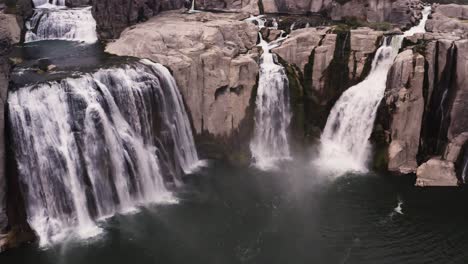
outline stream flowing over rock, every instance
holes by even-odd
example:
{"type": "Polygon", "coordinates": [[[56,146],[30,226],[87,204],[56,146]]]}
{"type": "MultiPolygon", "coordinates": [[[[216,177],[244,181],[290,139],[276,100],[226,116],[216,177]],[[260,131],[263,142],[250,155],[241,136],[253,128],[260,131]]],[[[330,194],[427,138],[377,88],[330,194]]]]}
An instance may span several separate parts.
{"type": "MultiPolygon", "coordinates": [[[[385,37],[384,42],[375,55],[371,71],[368,77],[363,81],[345,91],[332,109],[321,137],[321,148],[319,157],[315,162],[318,166],[322,167],[326,170],[331,170],[339,173],[351,171],[364,172],[368,170],[368,162],[370,155],[371,146],[369,139],[373,130],[378,108],[385,92],[386,86],[387,76],[394,60],[397,56],[403,40],[403,36],[385,37]],[[336,163],[341,163],[340,169],[336,167],[336,163]]],[[[419,25],[412,28],[405,32],[404,36],[411,36],[417,33],[421,33],[426,32],[424,28],[430,12],[430,7],[426,7],[424,11],[424,18],[420,21],[419,25]]]]}
{"type": "Polygon", "coordinates": [[[161,65],[145,60],[118,68],[103,69],[80,77],[22,87],[10,93],[9,100],[10,123],[22,190],[25,200],[29,223],[39,236],[41,245],[46,246],[72,236],[83,238],[95,236],[99,231],[93,220],[113,215],[118,212],[134,211],[136,206],[148,203],[173,202],[172,196],[166,187],[165,182],[177,183],[184,172],[188,173],[198,165],[198,157],[189,122],[181,96],[169,71],[161,65]]]}
{"type": "Polygon", "coordinates": [[[255,114],[255,124],[253,137],[250,143],[250,147],[252,154],[253,164],[259,168],[264,170],[275,169],[282,160],[291,159],[289,143],[289,128],[292,116],[290,106],[289,84],[285,69],[275,61],[276,57],[271,52],[271,48],[279,44],[274,43],[270,44],[261,39],[260,45],[263,49],[263,53],[261,57],[260,73],[257,92],[255,114]]]}
{"type": "Polygon", "coordinates": [[[68,9],[44,8],[36,9],[32,17],[26,23],[27,33],[26,31],[25,42],[29,42],[45,40],[65,40],[80,41],[88,43],[93,43],[97,41],[96,28],[96,22],[92,16],[91,11],[91,7],[68,9]]]}

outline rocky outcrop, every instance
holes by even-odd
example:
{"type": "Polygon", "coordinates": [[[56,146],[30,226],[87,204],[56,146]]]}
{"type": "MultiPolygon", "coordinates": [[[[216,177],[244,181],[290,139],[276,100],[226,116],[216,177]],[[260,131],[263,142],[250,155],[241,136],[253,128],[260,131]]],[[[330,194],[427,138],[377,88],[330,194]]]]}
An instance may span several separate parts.
{"type": "MultiPolygon", "coordinates": [[[[107,46],[107,51],[119,55],[126,55],[149,59],[167,66],[172,72],[187,104],[200,145],[205,144],[199,140],[209,137],[215,140],[209,144],[211,148],[217,144],[224,153],[232,150],[232,145],[226,143],[240,133],[250,102],[258,74],[258,55],[254,48],[257,42],[258,34],[258,28],[250,23],[241,21],[244,17],[237,14],[215,14],[209,13],[183,14],[177,11],[163,13],[145,23],[140,24],[123,32],[121,38],[107,46]]],[[[235,145],[241,145],[239,140],[235,145]]],[[[245,143],[245,136],[241,141],[245,143]]]]}
{"type": "Polygon", "coordinates": [[[390,137],[388,169],[393,172],[396,172],[404,174],[415,173],[418,166],[417,159],[424,108],[423,86],[424,80],[424,57],[421,55],[410,50],[406,50],[398,55],[388,74],[387,89],[384,101],[391,117],[390,124],[390,137]]]}
{"type": "Polygon", "coordinates": [[[381,105],[380,120],[386,120],[381,125],[386,128],[386,137],[388,145],[388,169],[399,174],[406,174],[416,172],[419,186],[453,186],[465,181],[464,169],[468,130],[468,77],[468,40],[463,30],[447,33],[441,22],[450,20],[450,25],[459,24],[458,18],[446,17],[452,15],[460,17],[464,16],[464,7],[455,8],[451,5],[436,7],[432,19],[428,20],[427,28],[429,32],[412,36],[405,39],[404,44],[406,50],[398,56],[389,74],[385,99],[385,104],[381,105]]]}
{"type": "Polygon", "coordinates": [[[5,133],[5,103],[7,95],[10,73],[10,63],[7,56],[11,49],[13,44],[20,42],[20,36],[21,30],[14,15],[3,14],[0,10],[0,251],[8,245],[11,241],[10,239],[6,239],[12,234],[6,234],[11,230],[8,230],[9,226],[9,222],[7,210],[7,183],[6,166],[5,162],[6,158],[5,133]]]}
{"type": "Polygon", "coordinates": [[[97,29],[100,39],[111,39],[118,38],[121,32],[127,27],[140,22],[143,22],[162,11],[182,8],[185,4],[185,0],[102,0],[98,1],[93,1],[93,15],[97,23],[97,29]]]}
{"type": "Polygon", "coordinates": [[[245,0],[241,1],[237,0],[195,0],[195,5],[196,9],[204,10],[208,10],[237,11],[241,11],[256,15],[260,14],[259,3],[260,0],[245,0]]]}
{"type": "Polygon", "coordinates": [[[418,0],[392,0],[388,1],[370,0],[365,1],[359,0],[353,0],[349,1],[341,1],[346,3],[342,4],[342,5],[335,3],[331,6],[330,17],[334,20],[341,20],[347,17],[350,18],[355,18],[369,22],[388,22],[404,28],[408,28],[417,23],[417,22],[421,17],[422,3],[418,0]]]}
{"type": "Polygon", "coordinates": [[[350,69],[349,74],[349,79],[356,83],[359,82],[365,78],[369,72],[371,68],[372,61],[376,51],[380,45],[383,35],[383,31],[376,31],[369,28],[359,28],[350,31],[350,51],[349,64],[348,68],[350,69]]]}
{"type": "Polygon", "coordinates": [[[292,31],[288,39],[280,46],[272,50],[289,64],[298,68],[302,76],[304,90],[305,120],[306,134],[310,137],[318,137],[325,124],[330,110],[343,91],[366,77],[370,69],[373,55],[379,46],[383,32],[375,31],[368,28],[361,28],[349,31],[340,31],[331,27],[320,27],[316,28],[305,28],[292,31]]]}
{"type": "Polygon", "coordinates": [[[421,17],[421,13],[422,5],[420,0],[390,0],[386,1],[378,0],[246,0],[242,1],[228,0],[196,0],[196,8],[204,10],[241,11],[255,14],[259,13],[277,14],[296,14],[305,15],[313,13],[320,13],[334,20],[341,20],[350,18],[368,22],[388,22],[404,28],[409,27],[417,22],[421,17]]]}
{"type": "Polygon", "coordinates": [[[417,174],[416,186],[422,187],[439,186],[449,187],[452,186],[457,186],[458,184],[457,178],[455,172],[455,167],[453,163],[437,158],[433,158],[428,161],[420,166],[417,170],[417,174]]]}
{"type": "Polygon", "coordinates": [[[433,11],[432,18],[427,23],[426,27],[428,31],[435,33],[449,33],[464,38],[468,38],[468,6],[464,5],[459,5],[451,4],[449,5],[438,5],[434,6],[433,11]]]}

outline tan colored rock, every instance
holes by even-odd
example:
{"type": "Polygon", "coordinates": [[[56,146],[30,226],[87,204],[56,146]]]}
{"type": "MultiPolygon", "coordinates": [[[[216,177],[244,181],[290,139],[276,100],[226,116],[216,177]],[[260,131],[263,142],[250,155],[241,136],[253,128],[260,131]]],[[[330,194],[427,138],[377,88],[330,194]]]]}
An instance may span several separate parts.
{"type": "Polygon", "coordinates": [[[314,63],[312,73],[312,88],[320,94],[324,94],[325,86],[325,78],[323,78],[326,74],[328,68],[333,59],[336,45],[336,34],[327,34],[322,41],[321,45],[317,47],[314,52],[314,63]]]}
{"type": "Polygon", "coordinates": [[[464,145],[468,140],[468,132],[465,132],[459,135],[447,145],[443,158],[448,161],[454,162],[454,163],[458,161],[464,145]]]}
{"type": "Polygon", "coordinates": [[[285,60],[289,63],[298,66],[303,72],[305,67],[308,62],[313,50],[319,45],[328,32],[329,34],[331,29],[332,28],[327,27],[323,28],[307,28],[295,30],[291,32],[288,39],[284,41],[282,45],[272,50],[275,53],[285,60]]]}
{"type": "Polygon", "coordinates": [[[390,134],[391,140],[389,148],[389,162],[388,167],[389,171],[397,172],[403,174],[415,173],[418,166],[417,160],[424,107],[423,85],[424,81],[424,57],[418,53],[414,54],[412,50],[406,50],[398,55],[388,74],[387,89],[385,97],[385,102],[390,111],[391,115],[390,134]]]}
{"type": "Polygon", "coordinates": [[[238,128],[245,115],[258,72],[258,54],[252,51],[256,45],[259,30],[253,24],[241,21],[245,16],[241,14],[217,14],[209,13],[187,14],[173,11],[162,13],[146,22],[135,26],[126,30],[122,33],[121,38],[107,46],[106,51],[119,55],[126,55],[149,59],[167,66],[171,69],[181,92],[186,102],[197,134],[207,132],[216,136],[228,136],[238,128]]]}
{"type": "Polygon", "coordinates": [[[380,41],[383,35],[383,31],[376,31],[369,28],[359,28],[351,31],[350,42],[351,47],[351,52],[349,60],[349,64],[350,74],[349,78],[353,80],[358,80],[363,78],[365,76],[362,76],[364,68],[367,62],[372,59],[373,55],[380,46],[380,41]]]}
{"type": "Polygon", "coordinates": [[[249,13],[254,15],[258,15],[260,13],[259,8],[258,0],[196,0],[196,8],[200,10],[212,10],[235,11],[239,11],[249,13]]]}
{"type": "Polygon", "coordinates": [[[438,186],[451,187],[458,186],[458,180],[456,176],[454,163],[437,158],[433,158],[428,161],[420,166],[417,170],[417,175],[416,186],[423,187],[431,187],[438,186]]]}
{"type": "Polygon", "coordinates": [[[468,132],[468,38],[463,40],[457,41],[455,42],[457,58],[456,61],[456,82],[455,87],[451,88],[454,90],[453,102],[451,106],[450,117],[451,122],[450,123],[447,135],[447,138],[450,140],[454,139],[464,132],[468,132]]]}
{"type": "Polygon", "coordinates": [[[452,35],[459,36],[463,38],[468,38],[468,23],[466,23],[467,18],[468,10],[467,6],[463,5],[458,5],[453,4],[449,5],[440,5],[435,7],[431,16],[426,25],[426,29],[430,32],[437,33],[449,33],[452,35]]]}

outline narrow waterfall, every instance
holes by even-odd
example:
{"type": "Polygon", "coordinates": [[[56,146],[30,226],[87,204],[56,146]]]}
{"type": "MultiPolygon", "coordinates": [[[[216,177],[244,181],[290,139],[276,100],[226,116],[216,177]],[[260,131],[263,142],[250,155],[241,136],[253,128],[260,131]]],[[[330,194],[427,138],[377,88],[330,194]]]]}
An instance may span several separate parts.
{"type": "Polygon", "coordinates": [[[369,76],[363,81],[344,92],[331,111],[321,138],[321,147],[320,154],[316,163],[320,167],[340,173],[350,171],[367,172],[367,163],[371,149],[369,138],[372,132],[374,123],[376,116],[378,107],[385,93],[387,77],[388,72],[401,47],[404,37],[419,33],[425,33],[425,25],[431,10],[430,7],[426,7],[423,12],[423,18],[418,25],[412,28],[400,36],[385,37],[382,46],[377,50],[369,76]]]}
{"type": "Polygon", "coordinates": [[[102,69],[94,73],[85,74],[78,78],[71,78],[24,87],[10,92],[8,102],[11,131],[23,194],[29,222],[40,238],[40,245],[46,246],[69,237],[86,238],[100,233],[94,221],[117,213],[131,211],[141,204],[174,202],[174,198],[166,188],[165,182],[176,182],[180,171],[190,171],[199,162],[186,110],[174,80],[166,68],[145,59],[119,68],[102,69]]]}
{"type": "Polygon", "coordinates": [[[88,43],[93,43],[97,41],[96,26],[96,22],[93,17],[91,11],[91,7],[84,7],[86,8],[62,9],[48,9],[44,8],[40,9],[36,9],[32,17],[26,24],[27,31],[25,38],[25,42],[29,42],[45,40],[61,40],[80,41],[88,43]]]}
{"type": "Polygon", "coordinates": [[[250,145],[254,165],[261,169],[274,169],[279,161],[290,158],[290,152],[288,140],[288,129],[290,124],[291,116],[288,79],[284,67],[275,62],[275,56],[270,50],[276,46],[279,41],[270,44],[263,40],[260,34],[260,45],[264,52],[261,58],[261,65],[256,102],[254,135],[250,145]]]}
{"type": "Polygon", "coordinates": [[[198,13],[202,11],[200,11],[195,9],[195,1],[197,0],[192,0],[191,5],[191,7],[189,11],[187,12],[191,14],[194,13],[198,13]]]}

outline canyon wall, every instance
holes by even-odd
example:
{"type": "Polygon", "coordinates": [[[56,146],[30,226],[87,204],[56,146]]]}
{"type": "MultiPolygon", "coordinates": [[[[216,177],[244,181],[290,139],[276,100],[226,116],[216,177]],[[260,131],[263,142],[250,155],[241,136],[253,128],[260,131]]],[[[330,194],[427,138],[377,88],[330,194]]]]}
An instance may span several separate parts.
{"type": "Polygon", "coordinates": [[[186,0],[138,0],[134,1],[124,0],[103,0],[99,1],[93,1],[93,15],[97,23],[97,30],[101,39],[111,39],[118,38],[121,32],[127,27],[140,22],[143,22],[156,15],[162,11],[182,8],[186,4],[186,0]]]}
{"type": "Polygon", "coordinates": [[[196,0],[196,7],[200,9],[209,10],[242,11],[254,14],[265,13],[298,14],[305,15],[315,13],[320,13],[334,20],[342,20],[346,18],[351,18],[369,22],[387,22],[395,24],[405,28],[414,24],[421,16],[420,10],[421,2],[418,0],[323,0],[257,0],[243,1],[221,0],[196,0]]]}
{"type": "Polygon", "coordinates": [[[21,31],[16,15],[6,14],[0,9],[0,251],[12,246],[17,240],[11,238],[16,231],[14,230],[15,220],[11,215],[11,211],[15,211],[15,206],[14,201],[11,200],[13,190],[9,187],[12,183],[11,175],[6,174],[7,147],[5,127],[5,108],[11,68],[11,63],[8,57],[13,45],[20,41],[21,31]]]}
{"type": "Polygon", "coordinates": [[[249,135],[244,134],[249,124],[244,124],[253,118],[246,118],[249,112],[249,106],[253,105],[250,101],[255,88],[258,72],[258,53],[256,49],[258,30],[252,23],[241,21],[245,16],[237,14],[223,14],[201,13],[189,15],[178,11],[164,13],[145,22],[124,31],[118,40],[108,45],[106,50],[112,54],[133,56],[141,58],[147,58],[167,66],[172,72],[187,104],[198,141],[198,146],[210,153],[224,153],[231,158],[238,148],[245,148],[249,135]]]}
{"type": "Polygon", "coordinates": [[[387,90],[380,117],[385,128],[388,145],[388,169],[399,174],[406,174],[413,173],[417,174],[417,185],[424,186],[454,186],[465,183],[466,171],[466,161],[464,154],[467,146],[468,132],[468,117],[466,113],[468,109],[468,41],[465,29],[465,22],[468,8],[464,6],[449,5],[435,7],[432,17],[427,24],[428,33],[416,35],[405,40],[405,51],[400,54],[392,67],[387,84],[387,90]]]}

